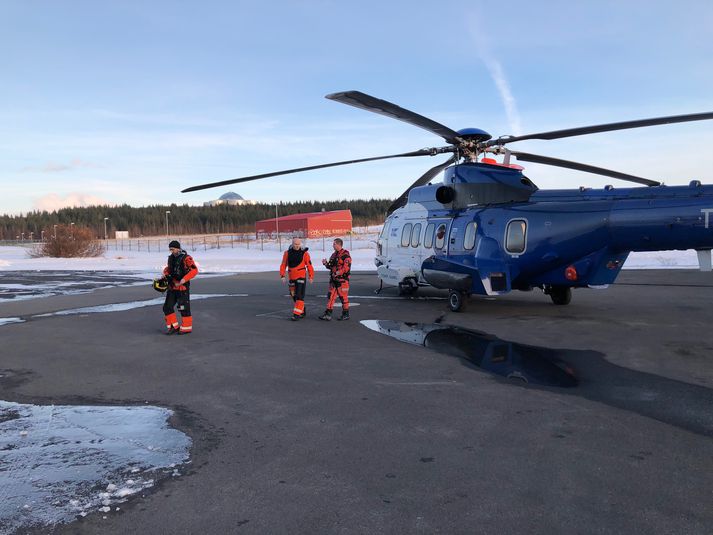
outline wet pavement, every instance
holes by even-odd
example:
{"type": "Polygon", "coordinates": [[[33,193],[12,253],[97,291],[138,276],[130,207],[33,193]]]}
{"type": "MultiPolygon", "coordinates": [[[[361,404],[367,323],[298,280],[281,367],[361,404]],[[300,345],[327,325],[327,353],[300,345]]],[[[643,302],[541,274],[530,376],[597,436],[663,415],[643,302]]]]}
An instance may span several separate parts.
{"type": "Polygon", "coordinates": [[[192,439],[191,462],[185,476],[169,477],[107,513],[96,510],[69,523],[36,530],[40,533],[318,533],[630,533],[707,533],[712,525],[710,459],[713,454],[713,342],[709,309],[713,296],[712,274],[681,270],[672,272],[627,272],[609,290],[575,290],[571,306],[557,308],[541,292],[517,293],[496,299],[473,299],[465,313],[447,313],[444,293],[427,289],[414,299],[372,294],[377,282],[371,273],[352,276],[352,321],[326,323],[315,318],[323,309],[326,278],[322,272],[307,293],[308,319],[290,322],[290,302],[274,272],[196,280],[192,290],[201,294],[247,294],[241,298],[219,296],[194,303],[194,334],[181,337],[163,337],[161,305],[125,306],[157,298],[147,287],[116,288],[0,304],[0,317],[27,320],[0,326],[5,349],[0,366],[0,400],[34,405],[151,406],[173,410],[172,425],[192,439]],[[106,307],[103,314],[33,316],[87,307],[106,307]]]}

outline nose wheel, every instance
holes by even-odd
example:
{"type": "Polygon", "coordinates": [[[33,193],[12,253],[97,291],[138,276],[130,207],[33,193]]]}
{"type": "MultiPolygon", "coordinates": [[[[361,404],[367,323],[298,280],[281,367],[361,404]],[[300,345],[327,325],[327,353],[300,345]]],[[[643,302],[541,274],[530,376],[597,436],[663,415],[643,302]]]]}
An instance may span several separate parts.
{"type": "Polygon", "coordinates": [[[448,301],[449,309],[454,312],[459,312],[464,310],[469,295],[462,291],[450,290],[449,292],[448,301]]]}

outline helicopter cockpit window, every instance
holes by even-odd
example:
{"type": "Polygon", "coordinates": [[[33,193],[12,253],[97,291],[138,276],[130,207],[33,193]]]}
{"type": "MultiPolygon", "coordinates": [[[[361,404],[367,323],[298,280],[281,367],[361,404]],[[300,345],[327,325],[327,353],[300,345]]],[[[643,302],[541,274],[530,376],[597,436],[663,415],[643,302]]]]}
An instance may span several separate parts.
{"type": "Polygon", "coordinates": [[[477,225],[474,221],[467,224],[464,235],[464,250],[471,250],[475,247],[477,225]]]}
{"type": "Polygon", "coordinates": [[[519,254],[524,252],[526,247],[526,231],[527,225],[525,220],[513,220],[507,224],[505,248],[508,253],[515,254],[519,254]]]}
{"type": "Polygon", "coordinates": [[[429,250],[433,245],[434,234],[435,224],[433,223],[429,223],[426,228],[424,236],[424,247],[429,250]]]}
{"type": "Polygon", "coordinates": [[[413,226],[413,229],[411,235],[411,246],[414,247],[418,247],[420,243],[420,235],[422,226],[419,222],[413,226]]]}
{"type": "Polygon", "coordinates": [[[406,223],[408,224],[405,224],[402,231],[401,242],[401,246],[404,247],[408,247],[410,243],[412,224],[410,223],[406,223]]]}
{"type": "Polygon", "coordinates": [[[445,243],[446,229],[446,224],[440,224],[436,230],[435,249],[442,249],[445,243]]]}

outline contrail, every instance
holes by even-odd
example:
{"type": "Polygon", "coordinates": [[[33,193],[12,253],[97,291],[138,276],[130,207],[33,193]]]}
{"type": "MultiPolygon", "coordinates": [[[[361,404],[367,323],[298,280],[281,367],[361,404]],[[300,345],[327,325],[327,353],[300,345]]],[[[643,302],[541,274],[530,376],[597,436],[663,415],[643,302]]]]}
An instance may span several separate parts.
{"type": "Polygon", "coordinates": [[[517,108],[516,102],[500,62],[494,58],[481,27],[476,16],[469,17],[470,26],[469,30],[475,41],[477,52],[487,69],[497,88],[504,106],[509,125],[513,135],[518,135],[522,133],[521,120],[517,108]]]}
{"type": "Polygon", "coordinates": [[[482,58],[497,88],[504,105],[509,124],[513,135],[519,135],[522,133],[521,122],[515,99],[512,94],[509,84],[506,78],[501,65],[498,61],[493,58],[481,55],[482,58]]]}

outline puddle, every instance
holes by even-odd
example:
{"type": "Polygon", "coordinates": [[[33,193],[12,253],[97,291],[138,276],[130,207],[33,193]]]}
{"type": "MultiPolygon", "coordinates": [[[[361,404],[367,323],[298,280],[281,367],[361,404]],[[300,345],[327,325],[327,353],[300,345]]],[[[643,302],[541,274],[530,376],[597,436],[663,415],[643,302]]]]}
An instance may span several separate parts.
{"type": "Polygon", "coordinates": [[[561,387],[576,387],[578,382],[572,369],[556,357],[555,353],[544,348],[508,342],[494,336],[458,327],[439,324],[425,324],[402,322],[390,320],[365,320],[360,322],[368,328],[404,342],[425,347],[447,355],[458,357],[469,364],[490,373],[522,383],[561,387]]]}
{"type": "MultiPolygon", "coordinates": [[[[32,316],[33,317],[44,317],[70,315],[97,313],[117,312],[158,305],[164,305],[165,297],[154,298],[154,299],[121,303],[117,303],[71,309],[67,309],[49,313],[32,316]]],[[[249,294],[196,294],[190,296],[191,302],[204,299],[226,297],[245,297],[249,294]]]]}
{"type": "Polygon", "coordinates": [[[21,529],[51,526],[58,523],[66,523],[94,512],[108,513],[117,511],[117,505],[155,484],[158,479],[181,475],[180,466],[188,461],[191,439],[183,433],[170,427],[167,422],[173,411],[155,406],[49,406],[29,405],[0,401],[0,533],[11,533],[21,529]]]}
{"type": "Polygon", "coordinates": [[[361,322],[366,327],[404,342],[429,348],[440,353],[457,357],[466,365],[535,386],[576,387],[557,389],[562,395],[573,395],[646,417],[704,436],[713,437],[713,389],[707,387],[617,365],[606,359],[604,353],[588,350],[554,349],[527,345],[508,341],[477,331],[441,324],[427,324],[409,323],[387,320],[367,320],[361,322]]]}
{"type": "MultiPolygon", "coordinates": [[[[102,271],[49,270],[45,271],[0,271],[0,303],[38,298],[59,295],[74,295],[90,293],[96,290],[118,287],[125,287],[149,285],[151,280],[156,276],[156,272],[124,271],[102,271]]],[[[208,273],[199,275],[203,278],[232,275],[232,272],[218,273],[208,273]]]]}
{"type": "Polygon", "coordinates": [[[131,286],[143,284],[147,284],[149,274],[140,272],[84,271],[0,271],[0,302],[24,300],[57,295],[75,295],[89,293],[95,290],[123,286],[131,286]]]}

